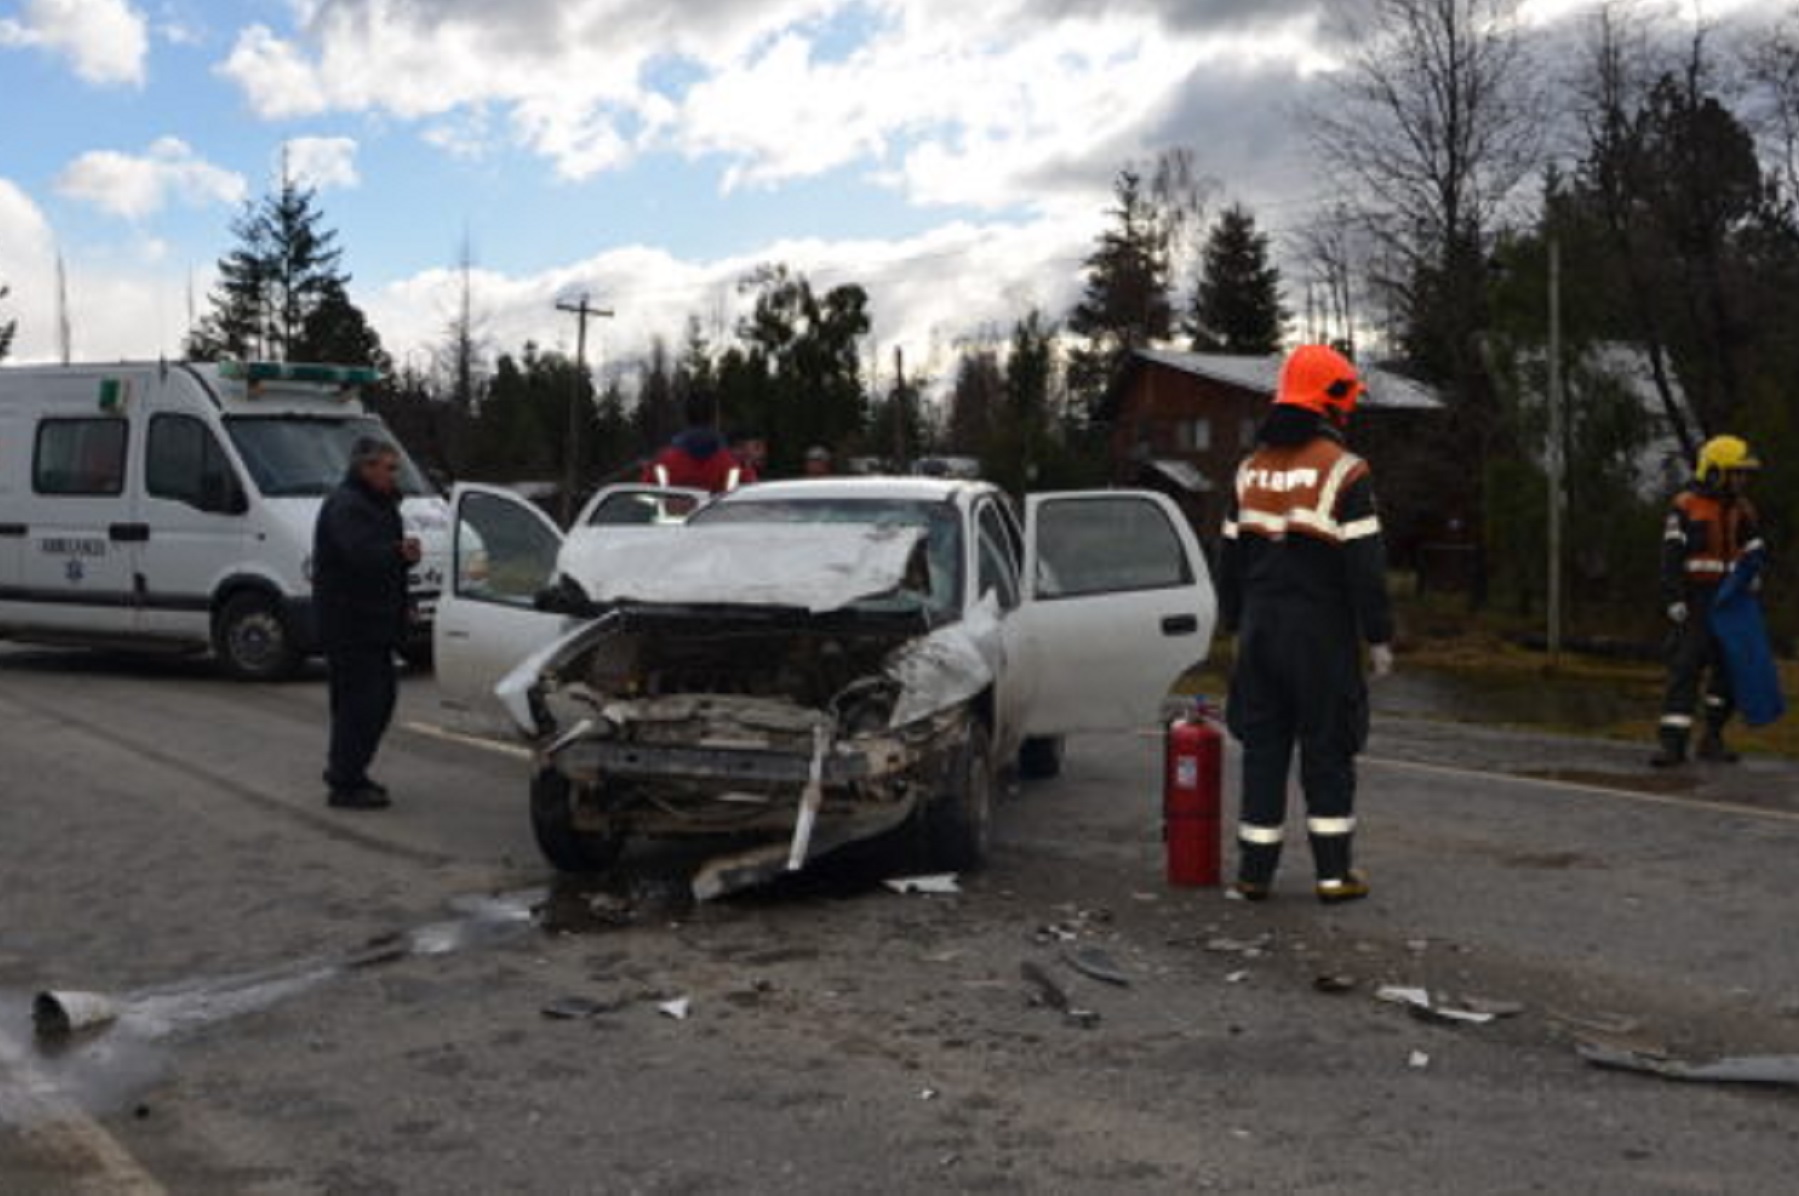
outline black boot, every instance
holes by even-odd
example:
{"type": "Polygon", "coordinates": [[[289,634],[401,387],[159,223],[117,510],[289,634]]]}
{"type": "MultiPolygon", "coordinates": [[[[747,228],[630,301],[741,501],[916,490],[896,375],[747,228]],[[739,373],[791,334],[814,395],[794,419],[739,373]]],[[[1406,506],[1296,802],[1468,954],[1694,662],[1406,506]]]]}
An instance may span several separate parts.
{"type": "Polygon", "coordinates": [[[1697,757],[1704,762],[1718,764],[1736,764],[1740,762],[1740,756],[1729,748],[1724,741],[1721,727],[1709,727],[1700,740],[1697,750],[1697,757]]]}
{"type": "Polygon", "coordinates": [[[1664,727],[1660,733],[1661,749],[1649,760],[1653,768],[1671,768],[1684,765],[1688,758],[1688,733],[1684,730],[1664,727]]]}

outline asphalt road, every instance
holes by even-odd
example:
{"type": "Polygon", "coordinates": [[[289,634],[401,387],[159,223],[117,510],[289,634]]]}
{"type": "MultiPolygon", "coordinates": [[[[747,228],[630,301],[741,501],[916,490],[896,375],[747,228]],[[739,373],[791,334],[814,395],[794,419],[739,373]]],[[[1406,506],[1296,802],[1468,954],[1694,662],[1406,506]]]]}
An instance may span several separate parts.
{"type": "Polygon", "coordinates": [[[802,882],[694,911],[682,907],[666,856],[645,857],[608,893],[552,889],[523,819],[520,759],[442,736],[430,679],[412,679],[380,770],[400,805],[378,815],[327,812],[319,785],[323,691],[317,679],[261,688],[216,680],[203,664],[0,648],[0,1192],[1238,1192],[1767,1192],[1791,1190],[1799,1095],[1597,1071],[1575,1056],[1576,1038],[1600,1036],[1695,1055],[1799,1052],[1799,939],[1792,930],[1799,841],[1799,773],[1779,765],[1651,778],[1635,749],[1411,720],[1383,723],[1364,771],[1364,856],[1378,884],[1373,902],[1328,912],[1309,900],[1302,852],[1273,904],[1251,908],[1160,884],[1156,740],[1123,735],[1075,744],[1064,777],[1007,799],[996,865],[954,897],[897,896],[878,887],[883,858],[851,859],[802,882]],[[31,1038],[29,996],[51,986],[115,994],[124,1017],[109,1030],[57,1049],[31,1038]],[[1520,1015],[1479,1027],[1425,1024],[1371,995],[1386,982],[1522,1003],[1520,1015]],[[1034,962],[1099,1022],[1089,1029],[1027,1000],[1021,964],[1034,962]],[[1130,976],[1128,989],[1079,976],[1062,957],[1070,948],[1100,948],[1130,976]],[[554,1021],[541,1009],[570,996],[593,1002],[594,1016],[554,1021]],[[1349,993],[1317,992],[1321,974],[1353,981],[1349,993]],[[658,1010],[678,997],[690,1003],[681,1021],[658,1010]]]}

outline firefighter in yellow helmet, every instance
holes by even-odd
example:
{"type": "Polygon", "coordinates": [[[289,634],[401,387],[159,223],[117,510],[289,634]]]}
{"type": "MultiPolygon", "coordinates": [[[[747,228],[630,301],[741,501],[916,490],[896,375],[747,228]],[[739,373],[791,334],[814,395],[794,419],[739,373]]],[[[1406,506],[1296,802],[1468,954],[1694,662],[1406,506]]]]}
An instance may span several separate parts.
{"type": "Polygon", "coordinates": [[[1668,683],[1660,726],[1660,749],[1651,762],[1657,767],[1674,767],[1686,762],[1702,690],[1705,710],[1697,752],[1700,760],[1734,764],[1738,758],[1724,743],[1723,731],[1734,711],[1733,688],[1723,655],[1710,624],[1710,609],[1720,584],[1742,559],[1767,551],[1757,527],[1756,511],[1746,495],[1749,478],[1761,466],[1747,442],[1735,436],[1719,436],[1706,443],[1699,454],[1694,481],[1674,497],[1665,523],[1662,580],[1664,609],[1672,628],[1668,683]]]}

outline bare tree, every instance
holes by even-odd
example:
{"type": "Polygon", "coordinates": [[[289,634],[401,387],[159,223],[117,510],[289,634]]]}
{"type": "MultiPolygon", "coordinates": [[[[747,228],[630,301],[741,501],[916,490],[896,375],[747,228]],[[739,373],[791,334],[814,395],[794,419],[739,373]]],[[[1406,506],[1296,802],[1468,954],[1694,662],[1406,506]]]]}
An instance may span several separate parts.
{"type": "MultiPolygon", "coordinates": [[[[16,320],[0,319],[0,360],[4,360],[9,353],[16,333],[17,324],[16,320]]],[[[0,300],[4,300],[10,293],[10,288],[4,284],[0,284],[0,300]]]]}
{"type": "Polygon", "coordinates": [[[1743,52],[1745,75],[1759,111],[1759,132],[1771,149],[1788,201],[1799,201],[1799,10],[1795,10],[1754,40],[1743,52]]]}
{"type": "Polygon", "coordinates": [[[1513,0],[1373,0],[1370,23],[1326,99],[1312,109],[1308,123],[1319,151],[1348,189],[1361,222],[1407,265],[1400,280],[1416,338],[1430,343],[1412,346],[1460,387],[1470,386],[1479,363],[1474,339],[1483,317],[1485,245],[1523,182],[1540,161],[1542,102],[1513,0]]]}
{"type": "Polygon", "coordinates": [[[1292,248],[1306,271],[1309,315],[1307,334],[1309,338],[1331,342],[1354,358],[1357,347],[1358,298],[1367,258],[1360,223],[1348,202],[1339,198],[1322,209],[1295,234],[1292,248]]]}

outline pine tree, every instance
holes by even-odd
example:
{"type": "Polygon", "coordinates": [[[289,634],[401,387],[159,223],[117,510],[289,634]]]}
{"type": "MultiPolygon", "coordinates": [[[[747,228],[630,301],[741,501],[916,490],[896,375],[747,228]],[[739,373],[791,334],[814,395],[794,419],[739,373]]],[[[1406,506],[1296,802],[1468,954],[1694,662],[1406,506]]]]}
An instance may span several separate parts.
{"type": "Polygon", "coordinates": [[[1114,186],[1116,205],[1110,212],[1114,224],[1102,234],[1098,245],[1085,262],[1087,278],[1084,296],[1069,318],[1069,330],[1087,340],[1087,346],[1070,354],[1069,385],[1091,405],[1097,404],[1125,356],[1135,349],[1170,338],[1174,316],[1169,295],[1170,263],[1168,226],[1137,173],[1127,169],[1119,174],[1114,186]]]}
{"type": "Polygon", "coordinates": [[[1279,350],[1289,314],[1280,301],[1280,271],[1272,263],[1269,236],[1258,228],[1254,215],[1240,203],[1225,209],[1203,246],[1201,270],[1191,305],[1189,330],[1196,351],[1236,354],[1268,354],[1279,350]]]}
{"type": "Polygon", "coordinates": [[[350,277],[340,267],[342,253],[334,230],[324,227],[315,192],[285,175],[276,191],[247,204],[231,229],[237,243],[219,262],[220,283],[210,299],[213,308],[189,337],[188,356],[202,359],[225,357],[289,360],[298,357],[310,316],[335,291],[340,296],[350,277]]]}
{"type": "Polygon", "coordinates": [[[386,372],[391,364],[377,333],[369,323],[364,312],[350,300],[341,283],[332,280],[323,287],[316,303],[307,314],[297,338],[289,347],[289,355],[292,360],[366,366],[386,372]]]}

